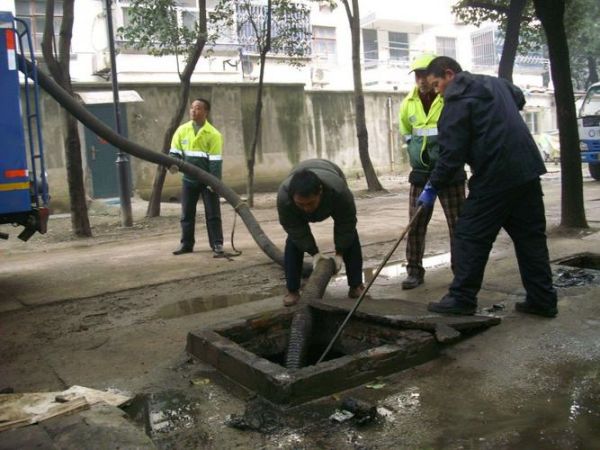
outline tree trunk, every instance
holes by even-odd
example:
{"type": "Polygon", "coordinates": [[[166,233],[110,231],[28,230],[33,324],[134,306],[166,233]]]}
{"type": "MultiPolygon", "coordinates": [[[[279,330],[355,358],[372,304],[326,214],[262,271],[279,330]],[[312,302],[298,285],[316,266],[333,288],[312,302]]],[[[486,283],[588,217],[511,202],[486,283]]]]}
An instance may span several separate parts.
{"type": "Polygon", "coordinates": [[[587,86],[591,86],[590,85],[598,82],[599,80],[597,67],[595,58],[592,54],[587,56],[588,73],[587,86]]]}
{"type": "MultiPolygon", "coordinates": [[[[179,91],[179,98],[176,110],[164,134],[161,152],[165,154],[169,153],[172,136],[180,124],[189,100],[189,95],[191,83],[191,79],[197,63],[201,55],[206,42],[207,32],[206,5],[206,0],[199,0],[199,31],[193,51],[188,56],[185,67],[180,77],[181,83],[179,91]]],[[[155,217],[160,216],[160,211],[162,191],[166,175],[166,167],[158,165],[156,169],[155,176],[146,214],[147,217],[155,217]]]]}
{"type": "Polygon", "coordinates": [[[554,86],[560,142],[561,182],[562,193],[561,200],[561,227],[585,228],[589,226],[586,221],[583,198],[583,189],[582,172],[573,88],[570,72],[570,66],[569,53],[564,25],[564,13],[565,7],[564,0],[533,0],[537,16],[540,20],[547,39],[552,79],[554,86]]]}
{"type": "MultiPolygon", "coordinates": [[[[83,175],[81,152],[81,146],[78,132],[77,123],[72,116],[65,114],[63,118],[64,145],[71,216],[72,231],[76,236],[85,237],[92,236],[88,213],[83,175]]],[[[60,32],[58,54],[58,61],[54,55],[53,49],[54,37],[54,0],[48,0],[46,6],[45,25],[42,46],[43,55],[52,76],[60,86],[73,96],[70,75],[70,50],[74,17],[74,0],[63,0],[63,15],[60,32]]]]}
{"type": "MultiPolygon", "coordinates": [[[[249,207],[254,207],[254,171],[256,156],[256,150],[258,142],[260,130],[262,109],[262,97],[264,81],[264,74],[267,54],[271,48],[271,28],[272,6],[272,0],[268,0],[267,6],[266,33],[264,45],[259,45],[260,55],[260,70],[255,112],[255,127],[253,140],[247,160],[248,179],[247,182],[247,199],[249,207]]],[[[260,36],[258,36],[258,29],[254,27],[257,37],[257,41],[260,41],[260,36]]]]}
{"type": "Polygon", "coordinates": [[[507,17],[507,21],[506,34],[501,57],[499,64],[498,76],[512,82],[512,76],[517,52],[522,13],[527,0],[511,0],[507,17]]]}
{"type": "MultiPolygon", "coordinates": [[[[177,108],[174,115],[172,117],[163,137],[161,152],[165,154],[169,153],[171,141],[173,135],[180,124],[184,114],[188,101],[191,82],[191,74],[186,77],[182,76],[179,92],[177,108]]],[[[160,216],[162,190],[166,176],[166,167],[158,165],[156,169],[152,190],[149,200],[146,215],[148,218],[160,216]]]]}
{"type": "Polygon", "coordinates": [[[91,237],[92,235],[88,214],[82,165],[81,147],[76,118],[63,111],[63,128],[66,133],[64,141],[67,173],[68,187],[70,200],[71,223],[74,234],[81,237],[91,237]]]}
{"type": "Polygon", "coordinates": [[[266,59],[266,51],[262,51],[260,57],[260,71],[255,112],[255,127],[253,140],[247,160],[248,179],[247,182],[247,202],[250,207],[254,206],[253,197],[254,199],[254,169],[256,157],[256,152],[260,131],[262,108],[263,105],[262,100],[264,78],[264,74],[266,59]]]}
{"type": "Polygon", "coordinates": [[[364,171],[368,189],[370,191],[381,191],[383,188],[378,179],[369,156],[368,143],[368,131],[366,125],[365,106],[362,85],[362,81],[360,55],[360,18],[358,0],[352,0],[352,10],[350,9],[349,0],[342,0],[345,7],[351,31],[352,45],[352,54],[354,89],[354,97],[356,113],[355,120],[358,142],[360,160],[364,171]]]}

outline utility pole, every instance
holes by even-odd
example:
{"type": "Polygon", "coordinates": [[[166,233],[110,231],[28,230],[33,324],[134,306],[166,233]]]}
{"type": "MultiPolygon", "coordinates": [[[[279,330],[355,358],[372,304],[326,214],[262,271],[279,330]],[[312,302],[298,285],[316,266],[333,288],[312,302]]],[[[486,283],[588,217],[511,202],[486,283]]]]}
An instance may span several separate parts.
{"type": "MultiPolygon", "coordinates": [[[[132,227],[132,217],[130,183],[130,175],[129,158],[119,148],[117,154],[116,165],[119,183],[119,191],[121,210],[121,222],[123,227],[132,227]]],[[[111,0],[106,0],[106,13],[108,32],[108,37],[111,67],[111,75],[113,98],[115,125],[116,132],[121,135],[121,123],[116,62],[112,16],[111,0]]]]}

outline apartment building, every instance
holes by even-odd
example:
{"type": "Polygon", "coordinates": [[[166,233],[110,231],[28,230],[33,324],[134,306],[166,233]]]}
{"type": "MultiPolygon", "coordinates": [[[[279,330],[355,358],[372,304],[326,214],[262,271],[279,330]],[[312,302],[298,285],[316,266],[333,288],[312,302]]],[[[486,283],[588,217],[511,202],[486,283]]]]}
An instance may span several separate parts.
{"type": "MultiPolygon", "coordinates": [[[[308,9],[301,19],[307,53],[295,59],[297,68],[289,64],[290,59],[281,53],[270,54],[266,61],[265,81],[269,87],[264,110],[265,123],[261,130],[257,179],[274,184],[296,160],[308,157],[328,157],[349,171],[360,170],[353,125],[353,78],[350,28],[344,5],[332,8],[325,2],[298,0],[308,9]]],[[[390,171],[403,157],[396,116],[400,101],[415,81],[409,69],[410,60],[423,51],[455,57],[467,71],[496,74],[503,38],[494,23],[478,28],[458,22],[451,12],[452,0],[360,0],[361,65],[369,122],[370,153],[377,171],[390,171]]],[[[233,184],[242,185],[245,176],[244,151],[252,125],[253,108],[247,106],[254,101],[253,88],[259,77],[258,53],[249,28],[235,26],[243,21],[243,11],[234,11],[234,26],[222,34],[199,61],[192,78],[196,91],[219,99],[213,109],[213,117],[230,145],[225,176],[233,184]]],[[[116,68],[121,89],[122,113],[131,137],[149,146],[161,141],[161,131],[170,114],[165,105],[175,103],[180,70],[185,61],[173,55],[157,57],[143,51],[131,49],[116,35],[116,68]]],[[[76,92],[97,116],[110,123],[112,119],[106,12],[106,0],[76,0],[71,54],[71,74],[76,92]]],[[[513,80],[526,91],[527,104],[524,116],[533,134],[555,129],[556,117],[552,93],[545,85],[548,68],[544,55],[528,55],[517,60],[513,80]]],[[[103,186],[114,190],[114,183],[105,175],[112,171],[113,156],[99,162],[97,137],[82,128],[81,133],[84,146],[84,167],[92,195],[98,196],[103,186]]],[[[0,9],[13,11],[30,26],[37,55],[43,67],[41,45],[45,20],[46,0],[0,0],[0,9]]],[[[63,170],[61,129],[53,124],[44,128],[50,149],[50,170],[63,170]]],[[[192,27],[198,18],[197,0],[177,0],[177,21],[181,26],[192,27]]],[[[115,30],[128,24],[130,13],[128,0],[113,0],[111,9],[115,30]]],[[[136,162],[132,179],[138,191],[150,185],[152,169],[136,162]]],[[[57,34],[62,17],[62,0],[55,0],[55,30],[57,34]]],[[[267,0],[255,0],[254,15],[264,17],[267,0]]],[[[209,14],[217,0],[206,0],[209,14]]],[[[46,121],[58,120],[57,114],[47,113],[46,121]]]]}

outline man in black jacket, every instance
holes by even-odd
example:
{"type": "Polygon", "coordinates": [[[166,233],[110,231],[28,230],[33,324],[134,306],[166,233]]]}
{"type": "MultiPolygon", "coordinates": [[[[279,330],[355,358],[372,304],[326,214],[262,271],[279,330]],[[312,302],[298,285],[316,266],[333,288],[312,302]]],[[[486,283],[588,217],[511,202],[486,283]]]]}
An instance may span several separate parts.
{"type": "Polygon", "coordinates": [[[445,106],[438,123],[440,155],[429,181],[419,199],[419,203],[427,207],[433,204],[438,189],[442,189],[465,164],[469,164],[472,174],[469,180],[469,193],[456,226],[452,248],[454,278],[447,294],[438,303],[429,303],[428,310],[441,313],[472,314],[476,311],[477,295],[482,283],[485,268],[493,243],[501,228],[505,229],[513,241],[522,281],[526,291],[525,301],[516,303],[516,311],[552,317],[557,315],[557,295],[553,287],[545,231],[546,225],[540,177],[546,170],[534,140],[519,112],[526,102],[520,89],[504,79],[464,72],[456,61],[448,57],[438,57],[428,65],[428,79],[444,98],[445,106]]]}
{"type": "Polygon", "coordinates": [[[354,199],[341,169],[332,162],[321,159],[313,159],[304,161],[297,165],[279,187],[277,201],[279,220],[288,235],[286,242],[284,256],[284,266],[288,293],[284,299],[284,305],[291,306],[298,302],[304,252],[313,256],[313,266],[322,258],[309,226],[309,222],[320,222],[331,217],[334,223],[334,236],[336,269],[340,271],[342,260],[345,264],[349,288],[348,297],[357,299],[365,288],[362,282],[362,253],[356,226],[357,220],[354,199]]]}

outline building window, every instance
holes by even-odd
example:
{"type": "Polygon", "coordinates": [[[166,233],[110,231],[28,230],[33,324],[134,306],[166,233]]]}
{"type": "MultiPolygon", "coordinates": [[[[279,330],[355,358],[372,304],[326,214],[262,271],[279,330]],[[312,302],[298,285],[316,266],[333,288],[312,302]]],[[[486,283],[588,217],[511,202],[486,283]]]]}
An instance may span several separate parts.
{"type": "Polygon", "coordinates": [[[319,11],[325,13],[330,13],[332,12],[332,8],[329,2],[324,1],[320,1],[322,2],[319,2],[319,11]]]}
{"type": "Polygon", "coordinates": [[[378,49],[377,30],[367,29],[362,29],[363,47],[364,55],[365,68],[372,67],[376,66],[379,59],[378,49]]]}
{"type": "Polygon", "coordinates": [[[313,26],[312,33],[312,51],[315,58],[319,61],[325,61],[329,63],[335,64],[337,60],[336,37],[336,31],[335,27],[313,26]]]}
{"type": "Polygon", "coordinates": [[[456,39],[448,37],[436,37],[436,54],[439,56],[445,56],[450,57],[456,60],[456,39]]]}
{"type": "Polygon", "coordinates": [[[389,51],[390,59],[397,61],[408,61],[409,55],[409,50],[408,33],[396,32],[388,32],[389,51]]]}
{"type": "Polygon", "coordinates": [[[199,19],[199,15],[198,11],[190,10],[181,10],[181,22],[182,26],[192,31],[196,30],[196,25],[199,19]]]}
{"type": "Polygon", "coordinates": [[[473,64],[477,66],[495,66],[497,63],[497,50],[495,41],[494,30],[492,29],[475,31],[471,36],[473,52],[473,64]]]}
{"type": "MultiPolygon", "coordinates": [[[[247,7],[236,5],[236,19],[238,26],[238,38],[244,53],[251,53],[258,54],[257,33],[248,17],[252,17],[254,22],[259,28],[258,33],[262,35],[267,13],[267,5],[259,4],[253,4],[247,7]]],[[[272,47],[270,51],[271,54],[284,53],[291,50],[280,43],[278,47],[273,44],[277,37],[283,34],[280,30],[292,23],[296,40],[296,47],[305,46],[309,49],[305,54],[310,52],[310,22],[309,11],[301,10],[296,12],[286,12],[284,20],[282,18],[282,24],[272,19],[271,29],[272,47]]]]}
{"type": "MultiPolygon", "coordinates": [[[[46,0],[15,0],[15,8],[16,16],[24,21],[28,24],[32,38],[34,50],[37,54],[42,52],[42,46],[43,34],[46,20],[45,16],[46,0]]],[[[63,12],[63,4],[62,0],[55,0],[54,7],[54,28],[56,45],[58,45],[59,35],[63,12]]]]}
{"type": "Polygon", "coordinates": [[[527,126],[532,134],[538,134],[539,132],[538,121],[538,112],[524,112],[523,114],[525,122],[526,122],[527,126]]]}

